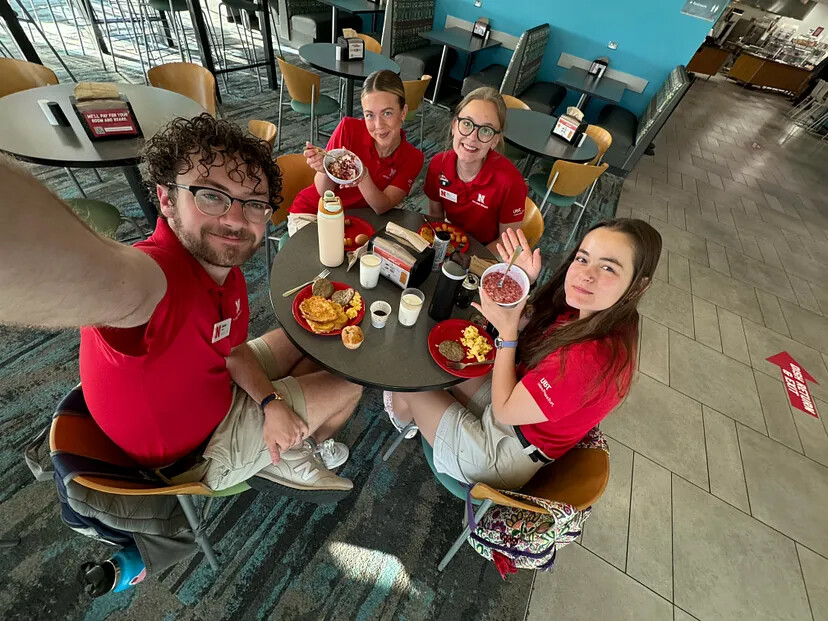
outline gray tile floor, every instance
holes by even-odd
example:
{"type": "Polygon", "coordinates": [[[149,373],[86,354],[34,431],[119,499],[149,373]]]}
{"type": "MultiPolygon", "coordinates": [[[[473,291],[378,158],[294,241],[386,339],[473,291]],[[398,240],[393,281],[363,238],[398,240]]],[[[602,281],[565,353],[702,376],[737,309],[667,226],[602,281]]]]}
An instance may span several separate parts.
{"type": "Polygon", "coordinates": [[[628,400],[602,424],[611,441],[611,476],[608,488],[585,527],[582,542],[562,550],[554,574],[537,573],[527,619],[548,619],[551,611],[562,618],[643,619],[828,619],[828,436],[824,419],[828,412],[828,202],[825,192],[828,148],[790,126],[784,115],[790,106],[779,96],[745,90],[719,79],[697,82],[658,137],[655,157],[645,157],[625,182],[618,213],[648,220],[663,235],[664,249],[655,282],[641,306],[642,321],[639,374],[628,400]],[[779,368],[764,359],[787,350],[820,384],[810,384],[820,419],[790,407],[779,368]]]}

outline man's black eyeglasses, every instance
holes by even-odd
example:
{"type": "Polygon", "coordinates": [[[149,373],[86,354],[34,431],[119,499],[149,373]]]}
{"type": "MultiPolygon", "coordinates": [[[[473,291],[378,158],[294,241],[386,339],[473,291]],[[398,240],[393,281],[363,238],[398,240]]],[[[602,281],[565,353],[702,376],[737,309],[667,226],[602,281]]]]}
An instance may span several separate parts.
{"type": "Polygon", "coordinates": [[[230,209],[235,199],[242,205],[244,215],[247,221],[252,224],[260,224],[267,221],[273,212],[272,208],[269,203],[256,199],[244,200],[233,197],[223,191],[209,187],[170,183],[168,186],[186,190],[192,193],[196,207],[203,215],[218,217],[225,215],[230,209]]]}

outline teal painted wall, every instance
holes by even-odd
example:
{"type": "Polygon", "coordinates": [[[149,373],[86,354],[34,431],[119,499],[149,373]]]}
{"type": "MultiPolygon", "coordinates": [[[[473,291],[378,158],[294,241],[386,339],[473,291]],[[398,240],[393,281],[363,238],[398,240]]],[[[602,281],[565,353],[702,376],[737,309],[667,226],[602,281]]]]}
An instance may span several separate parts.
{"type": "MultiPolygon", "coordinates": [[[[562,52],[589,59],[606,55],[610,60],[610,67],[648,80],[649,84],[642,94],[627,91],[621,104],[639,115],[674,66],[688,62],[704,39],[713,23],[681,14],[685,0],[580,0],[564,2],[560,0],[484,0],[481,8],[474,7],[473,0],[436,0],[434,27],[443,27],[447,15],[473,21],[482,15],[488,17],[493,29],[518,36],[527,29],[543,23],[550,23],[551,32],[539,79],[550,81],[564,70],[556,65],[562,52]],[[618,50],[611,50],[606,46],[610,40],[619,42],[618,50]]],[[[502,49],[483,52],[475,57],[472,72],[493,63],[507,65],[512,51],[502,49]]],[[[451,74],[460,78],[465,58],[461,56],[451,74]]]]}

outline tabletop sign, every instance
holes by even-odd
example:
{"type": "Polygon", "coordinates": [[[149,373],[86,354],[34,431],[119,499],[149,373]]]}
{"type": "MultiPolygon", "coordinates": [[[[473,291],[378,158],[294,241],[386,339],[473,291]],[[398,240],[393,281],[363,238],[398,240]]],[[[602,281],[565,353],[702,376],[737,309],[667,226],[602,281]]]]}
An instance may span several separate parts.
{"type": "Polygon", "coordinates": [[[808,381],[819,383],[806,371],[786,352],[781,352],[766,359],[773,364],[780,367],[791,405],[796,408],[818,419],[818,416],[814,402],[807,385],[808,381]]]}
{"type": "Polygon", "coordinates": [[[126,96],[121,95],[118,99],[86,102],[78,102],[74,97],[70,97],[70,102],[87,134],[92,141],[122,138],[133,138],[140,137],[142,133],[134,112],[126,96]]]}
{"type": "Polygon", "coordinates": [[[365,54],[365,42],[361,38],[355,37],[339,37],[337,41],[336,53],[338,62],[339,61],[364,60],[365,54]]]}
{"type": "Polygon", "coordinates": [[[596,79],[600,79],[604,74],[607,69],[608,65],[608,59],[603,57],[597,59],[593,61],[589,70],[588,69],[588,73],[596,79]]]}
{"type": "Polygon", "coordinates": [[[472,31],[472,35],[479,38],[486,38],[489,32],[490,28],[489,22],[488,18],[478,18],[474,24],[472,31]]]}
{"type": "Polygon", "coordinates": [[[581,124],[578,120],[565,114],[559,116],[555,126],[551,133],[565,140],[571,144],[578,138],[578,131],[581,124]]]}

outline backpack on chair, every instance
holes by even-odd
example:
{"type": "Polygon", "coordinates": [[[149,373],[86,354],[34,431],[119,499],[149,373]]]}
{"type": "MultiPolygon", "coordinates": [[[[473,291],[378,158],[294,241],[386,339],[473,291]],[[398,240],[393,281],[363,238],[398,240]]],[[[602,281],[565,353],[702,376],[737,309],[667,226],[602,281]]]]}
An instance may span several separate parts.
{"type": "MultiPolygon", "coordinates": [[[[510,573],[516,573],[518,569],[538,569],[550,572],[554,567],[557,549],[574,541],[581,535],[583,523],[591,514],[591,507],[580,510],[569,504],[528,495],[513,491],[497,490],[502,494],[521,502],[539,507],[538,511],[502,505],[496,505],[486,512],[477,524],[472,524],[468,542],[476,552],[488,560],[492,560],[503,578],[510,573]]],[[[600,449],[609,454],[606,438],[596,426],[574,448],[600,449]]]]}

